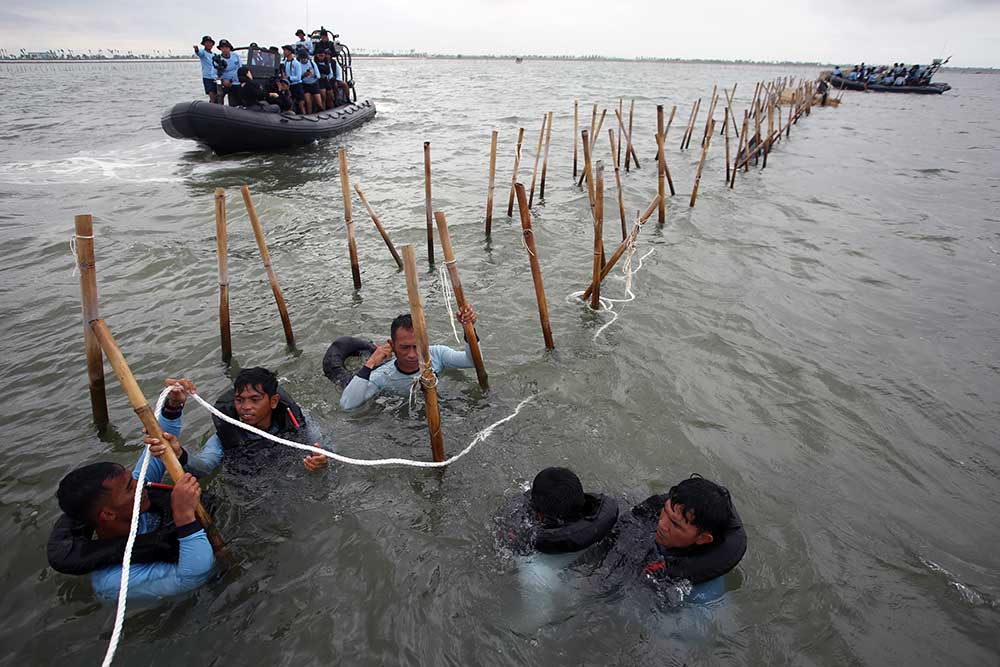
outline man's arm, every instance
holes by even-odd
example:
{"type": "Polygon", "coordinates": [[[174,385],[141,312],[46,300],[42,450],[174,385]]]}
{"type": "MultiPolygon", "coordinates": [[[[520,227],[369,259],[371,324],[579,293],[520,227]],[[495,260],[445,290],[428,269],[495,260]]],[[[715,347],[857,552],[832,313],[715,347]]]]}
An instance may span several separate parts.
{"type": "Polygon", "coordinates": [[[463,351],[456,350],[442,345],[436,345],[430,346],[430,352],[432,359],[432,366],[436,369],[446,369],[450,368],[461,369],[474,367],[474,363],[470,347],[467,342],[463,351]]]}
{"type": "Polygon", "coordinates": [[[372,380],[372,373],[393,356],[391,341],[387,341],[386,343],[377,347],[345,388],[340,399],[342,409],[348,410],[360,407],[363,403],[377,395],[382,390],[376,374],[376,380],[372,380]]]}

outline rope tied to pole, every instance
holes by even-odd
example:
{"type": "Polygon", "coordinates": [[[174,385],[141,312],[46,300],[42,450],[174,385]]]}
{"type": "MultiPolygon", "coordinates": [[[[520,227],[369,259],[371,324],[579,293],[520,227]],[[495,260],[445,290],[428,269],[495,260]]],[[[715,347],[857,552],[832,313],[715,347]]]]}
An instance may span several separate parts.
{"type": "Polygon", "coordinates": [[[457,331],[455,321],[455,317],[452,305],[452,301],[455,299],[454,290],[449,277],[447,266],[455,264],[457,260],[453,258],[450,262],[446,261],[439,268],[439,274],[441,285],[443,298],[447,309],[450,323],[456,343],[462,344],[457,331]]]}
{"type": "Polygon", "coordinates": [[[411,383],[409,393],[408,405],[412,408],[416,408],[416,390],[418,386],[422,387],[425,391],[437,387],[437,376],[434,372],[430,362],[426,362],[421,365],[418,373],[411,383]]]}
{"type": "Polygon", "coordinates": [[[77,239],[88,239],[93,240],[95,235],[80,235],[74,234],[71,238],[69,243],[71,254],[73,259],[73,263],[71,271],[71,276],[75,277],[77,274],[77,269],[86,268],[87,267],[79,262],[77,251],[77,239]]]}
{"type": "Polygon", "coordinates": [[[525,239],[528,234],[533,234],[533,230],[529,228],[523,228],[522,231],[521,241],[522,245],[528,252],[531,256],[535,256],[535,254],[530,248],[527,244],[525,239]]]}

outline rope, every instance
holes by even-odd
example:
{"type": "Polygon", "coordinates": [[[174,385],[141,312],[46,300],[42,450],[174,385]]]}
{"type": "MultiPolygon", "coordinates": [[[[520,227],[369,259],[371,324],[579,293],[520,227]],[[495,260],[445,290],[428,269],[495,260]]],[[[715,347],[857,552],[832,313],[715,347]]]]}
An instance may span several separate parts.
{"type": "Polygon", "coordinates": [[[77,274],[77,271],[79,267],[79,260],[77,252],[77,246],[76,241],[78,238],[83,239],[94,239],[94,235],[78,235],[74,234],[70,240],[70,248],[73,261],[71,274],[74,278],[77,274]]]}
{"type": "Polygon", "coordinates": [[[454,259],[450,262],[445,261],[443,265],[439,267],[439,271],[443,297],[447,308],[449,319],[454,336],[457,343],[461,344],[461,339],[459,337],[455,323],[455,318],[452,306],[452,301],[454,298],[454,290],[449,277],[446,267],[449,264],[455,264],[456,260],[454,259]]]}
{"type": "MultiPolygon", "coordinates": [[[[102,663],[102,667],[110,667],[115,655],[123,626],[126,609],[131,556],[137,534],[143,490],[150,457],[148,445],[144,447],[145,455],[139,470],[133,502],[131,522],[123,558],[118,600],[118,605],[113,629],[106,654],[102,663]]],[[[158,397],[154,413],[158,420],[167,396],[172,388],[168,388],[158,397]]]]}
{"type": "MultiPolygon", "coordinates": [[[[626,255],[623,261],[622,268],[626,298],[617,299],[599,296],[599,308],[594,312],[611,312],[612,318],[598,329],[592,339],[596,341],[602,333],[618,319],[620,313],[614,312],[614,303],[625,303],[635,300],[636,296],[632,290],[633,276],[643,267],[643,260],[656,250],[651,249],[639,258],[638,266],[632,268],[632,260],[636,250],[636,241],[637,235],[633,234],[626,248],[626,255]]],[[[569,295],[568,300],[575,300],[582,301],[582,296],[586,291],[578,291],[569,295]]]]}
{"type": "Polygon", "coordinates": [[[420,372],[416,375],[411,383],[409,392],[408,405],[412,408],[416,408],[416,388],[422,385],[425,390],[437,387],[437,376],[434,372],[430,362],[427,362],[420,367],[420,372]],[[425,379],[425,372],[429,371],[430,379],[425,379]]]}
{"type": "Polygon", "coordinates": [[[531,256],[535,256],[535,254],[530,248],[527,244],[525,239],[528,234],[533,234],[532,229],[523,229],[522,232],[521,242],[523,246],[531,256]]]}

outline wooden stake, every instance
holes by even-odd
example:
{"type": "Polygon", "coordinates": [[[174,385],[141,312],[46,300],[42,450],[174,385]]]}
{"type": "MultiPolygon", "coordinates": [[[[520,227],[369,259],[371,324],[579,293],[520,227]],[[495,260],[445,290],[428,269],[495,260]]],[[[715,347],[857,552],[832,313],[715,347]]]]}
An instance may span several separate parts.
{"type": "Polygon", "coordinates": [[[545,145],[544,153],[541,176],[540,191],[540,199],[544,199],[545,188],[547,168],[547,164],[549,153],[553,116],[553,112],[548,112],[545,145]]]}
{"type": "MultiPolygon", "coordinates": [[[[633,98],[630,102],[629,119],[627,141],[627,150],[632,159],[635,163],[636,169],[640,168],[635,149],[631,139],[633,132],[634,110],[635,102],[633,98]]],[[[627,155],[626,162],[626,172],[629,172],[629,161],[627,155]]]]}
{"type": "Polygon", "coordinates": [[[688,123],[686,124],[684,132],[682,134],[682,138],[680,144],[680,149],[683,150],[687,137],[687,135],[691,128],[693,123],[696,105],[693,103],[689,118],[688,123]]]}
{"type": "MultiPolygon", "coordinates": [[[[432,210],[431,160],[430,145],[430,141],[424,141],[424,164],[425,186],[425,210],[428,250],[428,257],[430,265],[434,265],[434,244],[432,210]]],[[[355,287],[360,289],[360,278],[355,277],[355,287]]]]}
{"type": "Polygon", "coordinates": [[[747,134],[749,123],[749,113],[745,110],[743,123],[741,133],[740,131],[736,155],[734,161],[732,175],[729,185],[733,190],[738,170],[738,163],[741,155],[748,146],[747,134]]]}
{"type": "MultiPolygon", "coordinates": [[[[485,228],[485,233],[488,237],[491,233],[495,184],[496,160],[497,151],[498,131],[494,129],[491,136],[491,147],[489,167],[489,181],[485,228]]],[[[400,260],[400,268],[402,268],[402,264],[400,260]]]]}
{"type": "Polygon", "coordinates": [[[603,210],[604,170],[603,161],[598,160],[596,167],[596,205],[594,221],[594,237],[592,267],[592,291],[590,305],[593,310],[598,310],[600,306],[600,275],[602,266],[603,246],[603,210]]]}
{"type": "Polygon", "coordinates": [[[399,269],[403,269],[403,263],[386,230],[357,183],[355,183],[354,188],[359,197],[366,208],[372,220],[391,254],[399,269]]]}
{"type": "Polygon", "coordinates": [[[515,187],[519,208],[524,244],[528,252],[540,321],[547,350],[555,348],[550,326],[547,305],[537,251],[532,230],[530,210],[528,206],[524,188],[521,183],[516,183],[515,187]]]}
{"type": "MultiPolygon", "coordinates": [[[[589,150],[592,157],[597,139],[598,138],[596,134],[591,134],[589,140],[589,150]]],[[[601,131],[606,113],[606,109],[603,109],[598,123],[597,123],[595,132],[599,133],[601,131]]],[[[577,184],[578,186],[582,185],[584,177],[582,174],[580,180],[577,184]]],[[[530,203],[530,196],[529,198],[529,205],[530,203]]]]}
{"type": "MultiPolygon", "coordinates": [[[[340,147],[339,152],[340,174],[343,195],[346,227],[354,288],[357,290],[361,288],[361,279],[352,218],[352,204],[350,192],[348,167],[346,153],[346,149],[340,147]]],[[[425,173],[428,177],[427,184],[428,206],[430,193],[429,168],[429,143],[425,142],[425,173]]],[[[433,264],[433,234],[429,233],[431,260],[433,264]]]]}
{"type": "Polygon", "coordinates": [[[695,102],[694,112],[691,125],[688,132],[687,139],[685,145],[685,149],[689,148],[691,140],[693,136],[693,131],[697,124],[698,116],[700,112],[701,97],[695,102]]]}
{"type": "Polygon", "coordinates": [[[90,322],[99,318],[99,313],[92,215],[87,214],[74,216],[76,257],[80,276],[81,298],[85,348],[90,398],[94,422],[100,429],[109,423],[103,362],[103,356],[100,345],[90,326],[90,322]]]}
{"type": "Polygon", "coordinates": [[[589,203],[593,217],[595,209],[596,204],[594,183],[592,172],[591,150],[590,148],[591,144],[588,132],[585,128],[581,133],[583,146],[584,158],[584,168],[582,176],[586,181],[588,194],[589,203]]]}
{"type": "Polygon", "coordinates": [[[596,129],[597,114],[598,108],[598,104],[594,103],[593,105],[591,122],[589,136],[593,136],[596,129]]]}
{"type": "Polygon", "coordinates": [[[276,276],[271,260],[262,228],[260,223],[247,185],[242,185],[241,191],[258,247],[279,313],[284,331],[287,345],[294,348],[295,341],[285,301],[276,276]]]}
{"type": "Polygon", "coordinates": [[[768,128],[768,135],[765,144],[764,154],[762,168],[766,168],[768,156],[771,150],[774,127],[774,106],[773,101],[769,99],[767,106],[768,128]]]}
{"type": "Polygon", "coordinates": [[[578,171],[578,146],[579,108],[579,99],[574,99],[574,118],[573,135],[574,139],[573,150],[573,179],[576,179],[578,171]]]}
{"type": "Polygon", "coordinates": [[[518,137],[516,145],[516,153],[512,177],[510,194],[508,203],[507,216],[512,217],[513,211],[513,207],[515,196],[515,185],[517,181],[517,176],[521,154],[521,149],[524,132],[524,127],[519,128],[518,137]]]}
{"type": "Polygon", "coordinates": [[[425,317],[419,290],[415,254],[412,244],[404,244],[402,248],[407,291],[414,332],[417,342],[420,364],[420,384],[424,394],[426,415],[430,437],[431,450],[434,461],[440,462],[445,460],[443,437],[441,430],[440,415],[436,390],[437,378],[432,369],[425,317]]]}
{"type": "MultiPolygon", "coordinates": [[[[619,121],[619,131],[617,139],[617,154],[615,160],[616,165],[620,165],[621,159],[622,138],[622,134],[621,130],[622,126],[619,121]]],[[[619,119],[624,112],[623,109],[623,98],[620,98],[619,100],[618,115],[619,119]]]]}
{"type": "Polygon", "coordinates": [[[718,100],[717,88],[717,84],[714,84],[709,109],[708,115],[706,119],[706,123],[703,134],[703,137],[700,145],[704,146],[707,134],[708,134],[710,121],[714,118],[714,114],[718,100]]]}
{"type": "Polygon", "coordinates": [[[228,261],[228,246],[226,222],[225,190],[218,187],[215,191],[215,202],[217,245],[218,271],[218,279],[220,290],[219,307],[220,332],[223,361],[227,363],[231,360],[232,351],[228,288],[229,290],[228,261]]]}
{"type": "Polygon", "coordinates": [[[727,105],[724,112],[724,124],[725,148],[726,176],[725,183],[729,183],[731,174],[730,163],[731,158],[730,153],[730,134],[729,130],[730,120],[730,107],[727,105]]]}
{"type": "MultiPolygon", "coordinates": [[[[600,279],[602,281],[609,275],[614,266],[637,236],[642,225],[653,213],[657,209],[659,197],[657,194],[647,208],[640,216],[638,222],[634,227],[627,239],[623,241],[609,258],[601,270],[600,279]]],[[[586,288],[581,298],[584,302],[591,297],[593,288],[593,283],[586,288]]]]}
{"type": "Polygon", "coordinates": [[[617,199],[619,209],[623,240],[626,236],[627,232],[621,180],[620,167],[618,160],[618,155],[620,155],[621,141],[616,142],[613,128],[609,128],[609,138],[611,145],[612,154],[614,161],[614,170],[616,183],[617,199]]]}
{"type": "MultiPolygon", "coordinates": [[[[465,308],[468,304],[464,294],[457,267],[457,262],[453,250],[445,214],[437,210],[435,217],[445,263],[457,304],[460,310],[465,308]]],[[[474,324],[463,324],[466,339],[472,355],[480,387],[484,390],[488,389],[488,380],[474,324]]]]}
{"type": "Polygon", "coordinates": [[[533,205],[533,198],[538,170],[547,122],[547,116],[543,114],[543,119],[538,141],[532,173],[532,178],[530,187],[529,202],[529,207],[533,205]]]}
{"type": "Polygon", "coordinates": [[[663,105],[657,105],[657,133],[656,137],[657,143],[657,148],[658,176],[657,183],[659,200],[658,211],[658,224],[665,224],[665,177],[663,147],[665,136],[663,105]]]}
{"type": "MultiPolygon", "coordinates": [[[[628,166],[629,160],[628,156],[632,157],[636,164],[636,169],[640,168],[635,152],[634,147],[632,144],[631,132],[625,131],[626,147],[626,172],[629,172],[628,166]]],[[[620,125],[624,131],[624,127],[621,115],[616,111],[620,125]]]]}
{"type": "Polygon", "coordinates": [[[709,128],[697,170],[691,197],[689,207],[694,207],[696,200],[702,172],[711,141],[711,137],[714,132],[715,123],[713,118],[710,122],[709,128]]]}
{"type": "MultiPolygon", "coordinates": [[[[163,431],[152,410],[141,391],[121,351],[105,321],[101,319],[96,319],[89,323],[92,330],[115,373],[133,408],[149,436],[165,443],[163,431]]],[[[204,529],[215,552],[220,554],[224,549],[224,543],[210,516],[199,501],[196,511],[196,517],[204,529]]],[[[168,446],[161,459],[171,477],[176,482],[182,478],[184,471],[172,448],[168,446]]]]}

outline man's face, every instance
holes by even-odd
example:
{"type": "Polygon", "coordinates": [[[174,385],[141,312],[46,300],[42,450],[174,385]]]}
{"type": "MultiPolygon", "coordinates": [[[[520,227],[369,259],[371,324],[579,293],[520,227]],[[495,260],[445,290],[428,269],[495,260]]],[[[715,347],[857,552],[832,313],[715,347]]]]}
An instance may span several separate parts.
{"type": "Polygon", "coordinates": [[[669,499],[665,504],[658,521],[656,533],[656,542],[664,547],[676,549],[682,549],[697,545],[710,543],[713,539],[712,533],[702,531],[690,521],[682,505],[674,505],[669,499]]]}
{"type": "Polygon", "coordinates": [[[271,396],[267,395],[259,385],[254,387],[245,387],[234,396],[234,406],[241,421],[251,426],[264,429],[270,426],[272,414],[281,397],[277,394],[271,396]]]}
{"type": "Polygon", "coordinates": [[[211,52],[214,46],[214,42],[208,41],[206,41],[203,45],[206,51],[207,51],[211,52]]]}
{"type": "Polygon", "coordinates": [[[223,56],[228,58],[229,57],[231,52],[231,48],[227,46],[224,46],[220,47],[223,56]]]}
{"type": "MultiPolygon", "coordinates": [[[[132,515],[132,508],[137,485],[136,481],[127,469],[122,469],[121,473],[103,483],[106,492],[105,501],[99,512],[99,519],[106,522],[125,523],[130,522],[132,515]]],[[[140,513],[149,510],[150,502],[145,489],[143,489],[140,507],[140,513]]]]}
{"type": "Polygon", "coordinates": [[[395,336],[392,340],[392,344],[393,352],[397,360],[397,364],[400,370],[405,373],[411,373],[419,369],[419,358],[417,346],[417,340],[413,329],[402,327],[397,329],[395,336]]]}

